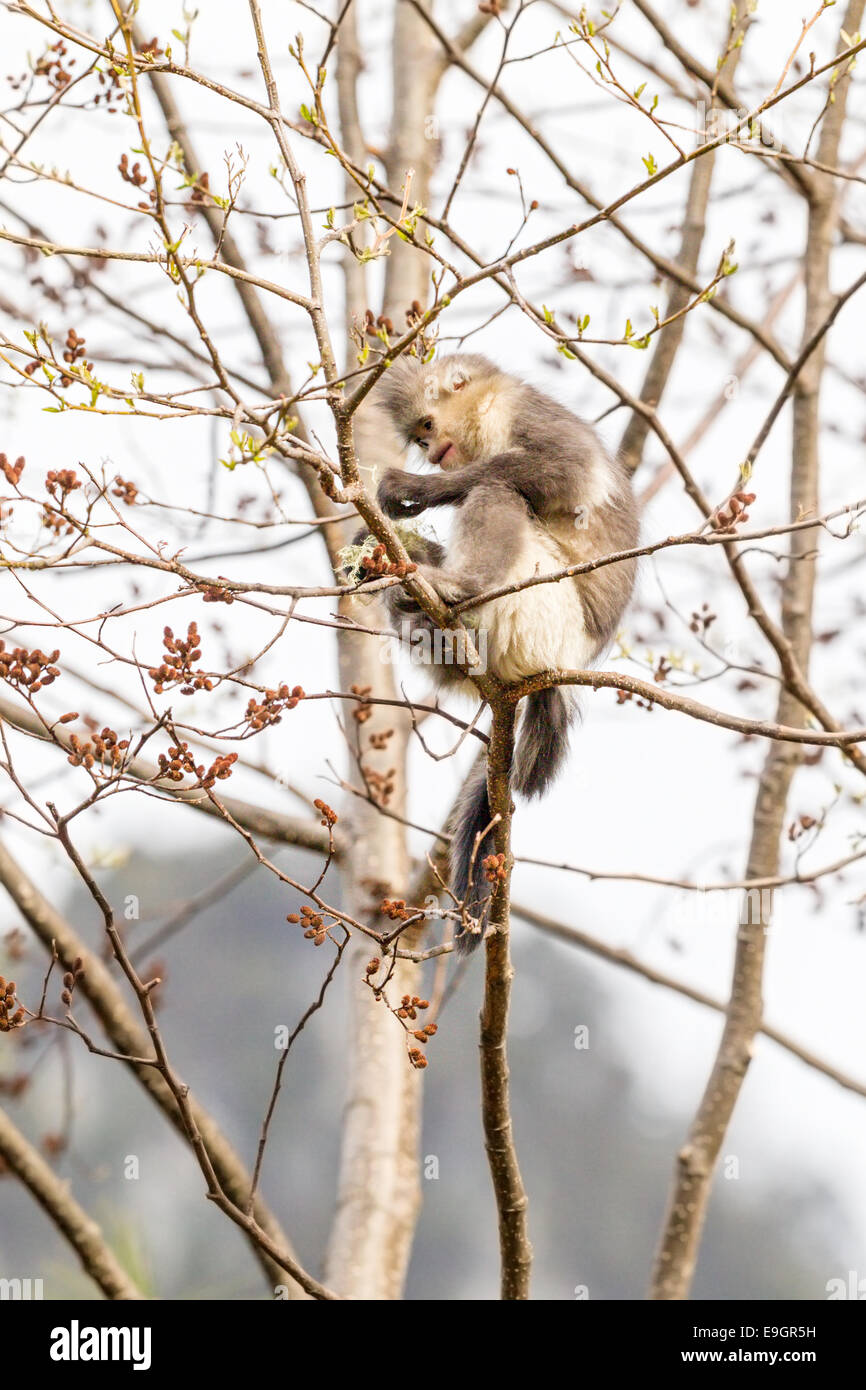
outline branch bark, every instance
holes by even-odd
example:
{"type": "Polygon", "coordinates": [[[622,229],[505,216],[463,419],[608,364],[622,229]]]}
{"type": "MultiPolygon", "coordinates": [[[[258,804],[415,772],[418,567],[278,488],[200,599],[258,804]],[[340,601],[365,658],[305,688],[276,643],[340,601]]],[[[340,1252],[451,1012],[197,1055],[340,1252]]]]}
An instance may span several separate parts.
{"type": "Polygon", "coordinates": [[[490,911],[491,931],[486,940],[485,985],[480,1024],[482,1111],[486,1147],[498,1213],[501,1260],[501,1296],[503,1300],[528,1300],[532,1257],[528,1231],[528,1204],[514,1141],[510,1106],[507,1031],[513,969],[510,956],[511,797],[510,772],[514,749],[516,705],[508,703],[494,708],[488,763],[488,784],[491,812],[499,818],[494,834],[497,854],[503,854],[507,873],[495,886],[490,911]]]}
{"type": "MultiPolygon", "coordinates": [[[[337,1202],[326,1262],[327,1281],[346,1296],[392,1300],[401,1297],[420,1203],[421,1072],[409,1066],[401,1032],[364,983],[364,968],[371,955],[369,943],[355,937],[347,949],[350,1049],[337,1202]]],[[[412,200],[427,206],[436,145],[425,136],[425,120],[433,111],[440,73],[434,66],[435,38],[408,5],[397,4],[394,17],[392,140],[386,159],[390,185],[398,190],[413,169],[412,200]]],[[[406,896],[411,870],[405,827],[367,802],[356,801],[343,811],[345,852],[341,861],[341,881],[353,914],[375,919],[384,884],[390,896],[406,896]]],[[[406,815],[406,760],[411,721],[405,712],[374,707],[368,722],[349,721],[349,752],[356,765],[380,775],[393,769],[388,807],[406,815]],[[394,730],[384,748],[376,749],[370,738],[394,730]]],[[[364,166],[366,152],[355,96],[361,54],[352,11],[345,15],[337,43],[339,105],[343,145],[353,162],[364,166]]],[[[412,300],[428,300],[428,264],[426,258],[394,237],[387,263],[382,312],[399,327],[412,300]]],[[[402,464],[402,451],[392,427],[373,399],[367,398],[353,417],[359,469],[367,483],[378,469],[402,464]]],[[[392,700],[398,696],[393,665],[382,662],[380,645],[343,631],[338,636],[342,685],[370,686],[375,694],[392,700]]],[[[347,327],[365,316],[367,287],[363,271],[347,253],[345,268],[347,327]]],[[[397,996],[419,992],[419,967],[408,960],[398,961],[390,987],[397,996]]],[[[357,611],[356,600],[343,599],[340,611],[348,616],[357,611]]],[[[420,936],[416,930],[402,938],[401,945],[411,950],[420,936]]],[[[346,200],[357,198],[357,185],[346,177],[346,200]]]]}
{"type": "Polygon", "coordinates": [[[28,1190],[55,1226],[76,1252],[86,1273],[97,1285],[109,1300],[142,1300],[144,1296],[117,1260],[97,1224],[72,1196],[67,1182],[61,1179],[18,1129],[5,1111],[0,1110],[0,1156],[28,1190]]]}

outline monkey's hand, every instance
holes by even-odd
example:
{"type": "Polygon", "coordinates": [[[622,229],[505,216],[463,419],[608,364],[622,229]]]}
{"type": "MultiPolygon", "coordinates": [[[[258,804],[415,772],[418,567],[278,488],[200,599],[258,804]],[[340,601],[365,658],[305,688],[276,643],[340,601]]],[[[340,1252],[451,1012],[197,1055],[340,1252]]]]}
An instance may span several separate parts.
{"type": "Polygon", "coordinates": [[[429,504],[427,492],[427,479],[410,474],[401,469],[392,468],[385,471],[378,486],[377,493],[377,501],[387,516],[398,518],[414,517],[426,509],[429,504]]]}

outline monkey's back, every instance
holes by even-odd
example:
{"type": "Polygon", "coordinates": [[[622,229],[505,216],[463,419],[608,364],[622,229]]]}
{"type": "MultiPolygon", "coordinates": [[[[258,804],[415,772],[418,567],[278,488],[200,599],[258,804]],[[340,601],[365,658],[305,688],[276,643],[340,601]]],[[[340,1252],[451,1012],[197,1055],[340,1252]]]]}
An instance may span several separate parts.
{"type": "MultiPolygon", "coordinates": [[[[540,501],[510,538],[514,553],[506,583],[515,584],[636,547],[639,536],[639,521],[630,478],[620,463],[608,453],[595,430],[566,407],[532,387],[525,386],[513,442],[530,460],[534,485],[540,501]]],[[[501,680],[512,681],[545,669],[581,669],[596,659],[612,641],[633,590],[637,561],[627,560],[604,566],[579,576],[527,587],[484,606],[473,620],[488,627],[489,667],[501,680]]]]}

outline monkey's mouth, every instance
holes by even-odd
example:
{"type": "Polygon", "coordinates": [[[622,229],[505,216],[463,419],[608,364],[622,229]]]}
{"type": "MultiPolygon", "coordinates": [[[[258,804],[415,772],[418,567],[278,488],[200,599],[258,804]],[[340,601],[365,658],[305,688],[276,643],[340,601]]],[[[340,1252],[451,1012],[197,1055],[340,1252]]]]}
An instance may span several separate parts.
{"type": "Polygon", "coordinates": [[[434,466],[443,467],[448,458],[452,453],[456,456],[456,451],[452,441],[446,441],[431,457],[431,462],[434,466]]]}

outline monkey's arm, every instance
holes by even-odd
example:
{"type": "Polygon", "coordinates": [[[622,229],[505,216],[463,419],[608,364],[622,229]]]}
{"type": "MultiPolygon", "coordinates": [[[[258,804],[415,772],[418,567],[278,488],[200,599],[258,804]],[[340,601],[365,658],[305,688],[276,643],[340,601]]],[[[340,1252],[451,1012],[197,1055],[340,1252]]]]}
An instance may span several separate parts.
{"type": "Polygon", "coordinates": [[[411,518],[430,507],[461,502],[478,479],[478,475],[473,472],[477,465],[471,465],[466,468],[432,476],[418,476],[401,469],[393,468],[386,470],[379,483],[377,491],[377,501],[386,515],[396,518],[411,518]]]}
{"type": "MultiPolygon", "coordinates": [[[[446,603],[451,604],[473,597],[505,581],[532,525],[527,503],[513,488],[494,481],[486,481],[472,489],[458,514],[448,553],[440,564],[420,563],[417,572],[433,586],[446,603]]],[[[414,605],[401,589],[394,587],[387,595],[395,608],[405,610],[414,605]]]]}
{"type": "Polygon", "coordinates": [[[395,517],[412,517],[431,507],[460,504],[480,484],[494,483],[511,488],[522,496],[538,516],[573,509],[579,504],[579,468],[575,459],[569,456],[558,457],[515,450],[456,469],[425,476],[414,475],[400,469],[388,469],[381,479],[377,493],[378,502],[387,515],[395,517]]]}

